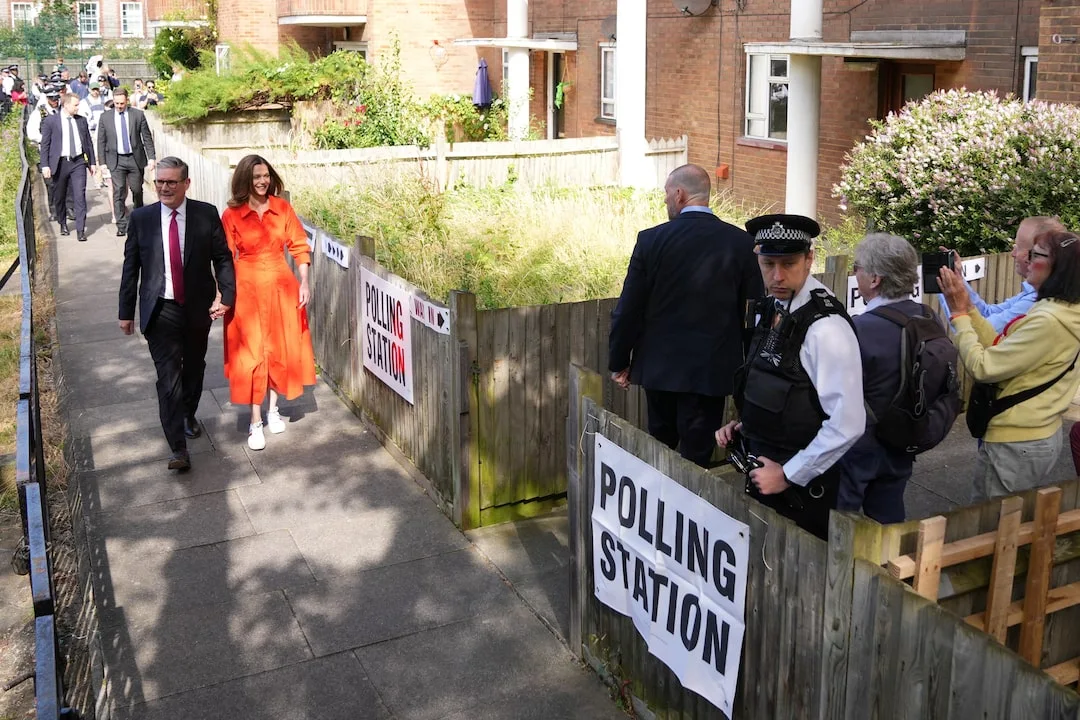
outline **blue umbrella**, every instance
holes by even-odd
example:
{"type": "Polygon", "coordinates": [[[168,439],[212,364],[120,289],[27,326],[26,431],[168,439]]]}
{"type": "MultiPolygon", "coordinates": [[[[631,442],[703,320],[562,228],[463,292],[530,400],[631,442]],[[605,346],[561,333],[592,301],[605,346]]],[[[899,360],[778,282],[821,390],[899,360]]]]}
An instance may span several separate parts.
{"type": "Polygon", "coordinates": [[[488,74],[488,67],[485,59],[480,59],[475,81],[473,95],[473,104],[477,106],[485,108],[491,105],[492,101],[492,94],[488,74]]]}

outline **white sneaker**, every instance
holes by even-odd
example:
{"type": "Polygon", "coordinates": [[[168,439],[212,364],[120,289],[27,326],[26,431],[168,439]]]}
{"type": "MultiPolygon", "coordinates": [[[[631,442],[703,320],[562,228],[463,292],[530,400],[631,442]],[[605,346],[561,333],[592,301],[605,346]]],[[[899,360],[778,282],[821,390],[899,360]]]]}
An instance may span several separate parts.
{"type": "Polygon", "coordinates": [[[274,410],[267,413],[266,420],[266,425],[270,432],[274,434],[278,434],[284,432],[286,428],[286,424],[282,419],[278,410],[274,410]]]}
{"type": "Polygon", "coordinates": [[[257,451],[264,449],[266,444],[263,428],[263,422],[250,424],[249,429],[248,445],[250,449],[257,451]]]}

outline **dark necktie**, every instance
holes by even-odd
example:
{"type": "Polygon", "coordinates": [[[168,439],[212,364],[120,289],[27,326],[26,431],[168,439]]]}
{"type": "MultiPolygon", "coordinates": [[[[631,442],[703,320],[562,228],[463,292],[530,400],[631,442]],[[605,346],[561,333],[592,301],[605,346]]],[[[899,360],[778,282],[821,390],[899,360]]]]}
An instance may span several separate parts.
{"type": "Polygon", "coordinates": [[[170,265],[174,299],[178,304],[183,304],[185,299],[184,294],[183,261],[177,219],[177,210],[172,210],[169,231],[170,265]]]}
{"type": "Polygon", "coordinates": [[[70,157],[74,157],[80,154],[79,152],[76,126],[73,118],[69,116],[67,119],[67,123],[69,131],[69,136],[70,138],[69,143],[70,157]]]}
{"type": "Polygon", "coordinates": [[[122,141],[123,154],[129,154],[131,153],[128,129],[125,112],[120,112],[120,119],[122,141]]]}

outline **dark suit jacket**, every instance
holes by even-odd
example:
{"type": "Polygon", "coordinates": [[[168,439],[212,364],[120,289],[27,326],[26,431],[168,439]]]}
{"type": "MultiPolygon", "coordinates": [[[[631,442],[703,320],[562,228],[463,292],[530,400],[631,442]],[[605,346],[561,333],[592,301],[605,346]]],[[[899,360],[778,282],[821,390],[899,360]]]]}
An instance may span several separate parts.
{"type": "MultiPolygon", "coordinates": [[[[128,132],[131,151],[138,168],[145,168],[149,159],[156,159],[153,137],[143,111],[129,106],[126,111],[128,123],[128,132]]],[[[122,151],[122,139],[117,136],[115,124],[116,111],[111,109],[104,112],[99,120],[97,131],[98,135],[98,147],[104,163],[111,172],[117,168],[117,154],[122,151]]]]}
{"type": "Polygon", "coordinates": [[[639,233],[618,304],[613,312],[609,340],[609,370],[616,372],[631,367],[630,381],[647,389],[718,396],[731,394],[734,372],[743,364],[744,354],[746,301],[763,296],[763,284],[750,235],[706,212],[687,212],[668,222],[639,233]]]}
{"type": "MultiPolygon", "coordinates": [[[[62,111],[47,116],[42,120],[41,125],[42,140],[40,144],[40,155],[43,166],[49,167],[53,176],[57,174],[63,143],[61,122],[66,122],[66,114],[62,111]]],[[[89,165],[96,164],[95,156],[86,118],[77,115],[74,119],[81,141],[83,153],[89,165]]]]}
{"type": "MultiPolygon", "coordinates": [[[[217,210],[213,205],[188,198],[184,242],[184,276],[185,310],[190,318],[209,323],[209,310],[220,288],[222,303],[231,307],[235,302],[235,284],[232,257],[217,210]]],[[[161,202],[156,202],[133,211],[128,225],[119,298],[119,320],[133,320],[137,298],[140,311],[140,331],[144,334],[157,314],[164,290],[165,274],[163,241],[161,229],[161,202]]]]}

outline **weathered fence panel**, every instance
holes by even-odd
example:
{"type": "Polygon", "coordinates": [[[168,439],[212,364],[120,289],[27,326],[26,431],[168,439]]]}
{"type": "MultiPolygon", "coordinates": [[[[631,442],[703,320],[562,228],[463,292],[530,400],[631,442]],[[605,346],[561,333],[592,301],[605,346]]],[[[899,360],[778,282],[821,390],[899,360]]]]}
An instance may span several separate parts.
{"type": "MultiPolygon", "coordinates": [[[[741,476],[701,470],[599,405],[600,376],[577,367],[569,389],[571,412],[567,420],[571,570],[570,648],[618,686],[632,691],[635,706],[660,718],[722,718],[721,712],[695,693],[683,689],[674,674],[651,655],[631,620],[601,604],[594,596],[591,521],[594,475],[594,435],[600,433],[730,516],[751,527],[743,652],[733,718],[882,718],[1080,718],[1080,697],[941,605],[919,595],[880,567],[881,557],[912,543],[912,526],[883,526],[851,513],[833,513],[828,544],[812,536],[743,494],[741,476]]],[[[999,516],[999,502],[951,513],[950,524],[999,516]]],[[[1078,481],[1070,485],[1074,503],[1078,481]]]]}

